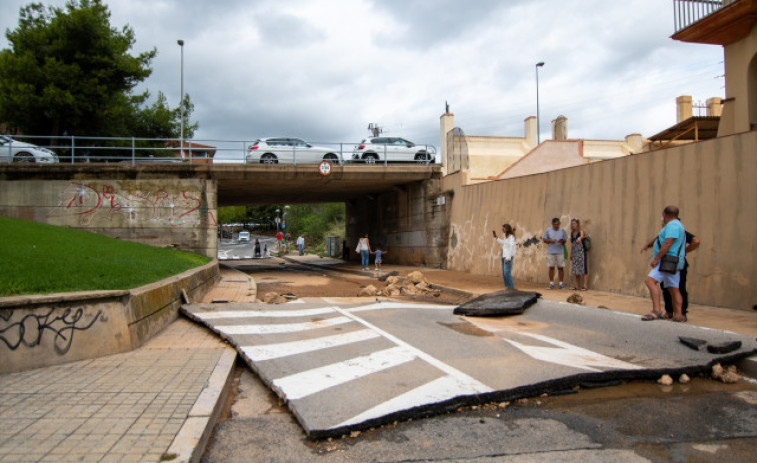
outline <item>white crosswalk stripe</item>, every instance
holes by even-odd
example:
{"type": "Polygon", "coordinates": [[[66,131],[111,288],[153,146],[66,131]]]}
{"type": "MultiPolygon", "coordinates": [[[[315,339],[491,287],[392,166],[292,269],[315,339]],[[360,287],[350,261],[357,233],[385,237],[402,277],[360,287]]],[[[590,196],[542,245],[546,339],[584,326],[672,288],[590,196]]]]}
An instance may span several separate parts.
{"type": "Polygon", "coordinates": [[[252,361],[262,361],[294,355],[345,345],[379,337],[378,334],[368,329],[364,329],[356,331],[312,339],[271,344],[267,344],[251,346],[242,346],[241,349],[252,361]]]}
{"type": "Polygon", "coordinates": [[[291,333],[322,328],[348,323],[352,321],[349,317],[340,316],[317,321],[305,322],[300,323],[257,325],[228,325],[216,326],[216,329],[230,335],[272,334],[291,333]]]}
{"type": "Polygon", "coordinates": [[[288,400],[296,400],[324,390],[413,360],[417,357],[413,352],[402,347],[395,347],[376,352],[366,356],[359,357],[313,369],[278,379],[273,381],[274,387],[282,391],[288,400]]]}

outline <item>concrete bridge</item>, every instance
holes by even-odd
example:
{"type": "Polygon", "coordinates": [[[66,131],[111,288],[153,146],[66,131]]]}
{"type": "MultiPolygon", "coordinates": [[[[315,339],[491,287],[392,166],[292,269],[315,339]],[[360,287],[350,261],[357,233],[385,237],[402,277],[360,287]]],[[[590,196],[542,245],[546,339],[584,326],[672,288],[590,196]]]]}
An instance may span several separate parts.
{"type": "Polygon", "coordinates": [[[392,227],[380,239],[397,250],[395,258],[399,262],[440,266],[442,258],[439,248],[445,239],[445,220],[439,206],[441,167],[414,164],[400,165],[360,165],[334,166],[326,176],[315,165],[163,164],[119,165],[109,164],[59,164],[46,166],[9,164],[0,167],[0,215],[93,231],[115,237],[161,246],[172,246],[212,257],[217,256],[217,207],[230,205],[343,202],[347,205],[348,243],[356,242],[359,234],[392,227]]]}

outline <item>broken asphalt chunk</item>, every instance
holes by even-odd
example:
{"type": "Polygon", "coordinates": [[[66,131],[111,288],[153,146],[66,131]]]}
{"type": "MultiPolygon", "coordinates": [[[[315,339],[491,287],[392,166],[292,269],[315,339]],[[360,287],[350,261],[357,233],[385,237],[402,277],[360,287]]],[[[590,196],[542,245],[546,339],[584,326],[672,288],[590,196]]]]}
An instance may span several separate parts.
{"type": "Polygon", "coordinates": [[[717,345],[708,345],[707,348],[708,352],[715,354],[726,354],[737,350],[742,347],[742,341],[733,341],[717,345]]]}
{"type": "Polygon", "coordinates": [[[507,289],[501,291],[485,294],[475,298],[461,305],[454,309],[453,313],[457,315],[478,316],[492,316],[515,315],[521,314],[541,297],[540,293],[507,289]]]}
{"type": "Polygon", "coordinates": [[[679,336],[679,339],[681,343],[694,350],[703,350],[707,345],[707,341],[701,339],[693,338],[689,337],[679,336]]]}

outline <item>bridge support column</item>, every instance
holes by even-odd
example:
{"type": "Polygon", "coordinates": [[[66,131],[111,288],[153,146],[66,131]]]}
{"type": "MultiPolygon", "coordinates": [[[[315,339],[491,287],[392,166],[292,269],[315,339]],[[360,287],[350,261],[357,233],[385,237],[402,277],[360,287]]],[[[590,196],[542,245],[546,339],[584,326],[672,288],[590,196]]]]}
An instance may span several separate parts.
{"type": "Polygon", "coordinates": [[[448,229],[446,210],[447,196],[440,190],[441,182],[438,178],[396,187],[390,192],[366,196],[357,200],[348,201],[346,207],[347,224],[346,228],[347,242],[353,258],[357,258],[354,250],[360,237],[368,233],[373,248],[378,247],[389,252],[384,258],[384,263],[442,268],[446,265],[447,233],[448,229]]]}

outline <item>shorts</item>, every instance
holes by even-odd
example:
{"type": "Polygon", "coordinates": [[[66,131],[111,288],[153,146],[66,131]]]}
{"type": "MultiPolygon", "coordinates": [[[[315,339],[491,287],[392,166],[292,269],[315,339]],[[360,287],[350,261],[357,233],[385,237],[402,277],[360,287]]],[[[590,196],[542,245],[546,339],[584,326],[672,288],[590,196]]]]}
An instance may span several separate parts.
{"type": "Polygon", "coordinates": [[[547,266],[550,268],[556,267],[560,268],[564,268],[566,262],[564,254],[560,253],[561,254],[547,254],[547,266]]]}
{"type": "Polygon", "coordinates": [[[679,288],[680,280],[680,271],[678,271],[674,274],[667,273],[659,271],[659,263],[658,266],[651,269],[648,276],[652,278],[659,283],[661,282],[664,283],[665,288],[679,288]]]}

